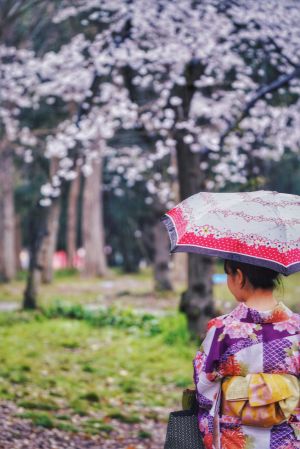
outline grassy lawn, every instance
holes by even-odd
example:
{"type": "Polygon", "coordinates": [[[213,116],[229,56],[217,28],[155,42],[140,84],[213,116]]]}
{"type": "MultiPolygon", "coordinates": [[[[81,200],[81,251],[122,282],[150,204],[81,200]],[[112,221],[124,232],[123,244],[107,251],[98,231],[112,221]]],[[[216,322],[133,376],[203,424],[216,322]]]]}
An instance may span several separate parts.
{"type": "MultiPolygon", "coordinates": [[[[184,388],[192,385],[192,360],[197,349],[197,344],[189,340],[184,317],[177,312],[179,299],[182,286],[177,286],[175,293],[163,294],[153,292],[153,283],[150,271],[135,275],[121,275],[114,271],[105,279],[83,279],[76,273],[61,272],[56,274],[55,283],[41,286],[40,305],[49,309],[59,300],[75,306],[75,318],[83,312],[76,305],[116,306],[106,320],[72,319],[63,315],[45,315],[40,313],[0,312],[0,399],[9,399],[21,406],[21,416],[32,420],[38,425],[76,431],[81,430],[88,433],[109,433],[117,420],[132,423],[151,418],[166,421],[170,410],[181,409],[181,395],[184,388]],[[129,307],[142,313],[163,312],[148,322],[131,322],[132,318],[126,311],[129,307]],[[123,310],[125,314],[121,321],[114,320],[114,314],[118,315],[123,310]]],[[[283,279],[284,285],[275,294],[295,310],[299,311],[298,298],[300,287],[300,273],[283,279]]],[[[11,283],[0,285],[0,302],[21,304],[24,281],[23,277],[11,283]]],[[[234,306],[234,301],[224,284],[218,284],[213,288],[218,312],[223,313],[234,306]]],[[[222,266],[216,266],[216,272],[222,272],[222,266]]]]}
{"type": "Polygon", "coordinates": [[[74,424],[76,417],[81,416],[80,423],[76,425],[77,429],[90,433],[109,430],[111,418],[133,423],[149,418],[166,420],[169,409],[179,409],[182,389],[192,384],[192,366],[191,362],[196,350],[196,344],[189,342],[183,317],[164,318],[164,329],[159,335],[149,336],[143,330],[133,326],[126,329],[119,329],[112,327],[96,327],[85,321],[67,319],[27,318],[27,321],[17,321],[15,314],[11,322],[8,315],[1,316],[0,337],[1,341],[0,370],[0,398],[12,400],[25,409],[21,416],[32,419],[38,425],[75,430],[74,424]]]}

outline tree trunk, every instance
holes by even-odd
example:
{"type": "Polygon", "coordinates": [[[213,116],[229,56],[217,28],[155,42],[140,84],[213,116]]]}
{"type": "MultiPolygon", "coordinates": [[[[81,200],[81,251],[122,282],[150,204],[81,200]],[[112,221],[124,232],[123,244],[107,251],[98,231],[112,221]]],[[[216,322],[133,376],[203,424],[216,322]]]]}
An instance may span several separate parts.
{"type": "MultiPolygon", "coordinates": [[[[182,294],[180,308],[187,316],[189,328],[192,334],[203,336],[205,332],[207,323],[214,313],[214,309],[212,283],[213,263],[211,258],[194,254],[188,254],[188,290],[182,294]]],[[[181,137],[179,136],[177,146],[177,154],[180,195],[182,200],[199,191],[203,190],[204,186],[203,174],[200,168],[200,157],[198,153],[192,153],[185,145],[181,137]]]]}
{"type": "Polygon", "coordinates": [[[20,256],[22,249],[22,233],[21,218],[19,214],[18,213],[15,217],[15,254],[16,266],[16,270],[19,271],[22,269],[21,263],[20,256]]]}
{"type": "MultiPolygon", "coordinates": [[[[188,253],[181,253],[179,252],[172,255],[172,259],[171,266],[172,267],[171,274],[172,284],[175,288],[179,287],[180,288],[188,283],[188,253]]],[[[178,167],[176,153],[172,151],[171,156],[171,164],[174,173],[173,177],[173,181],[171,185],[172,190],[174,198],[176,204],[180,202],[180,194],[178,176],[178,167]]]]}
{"type": "Polygon", "coordinates": [[[5,141],[0,147],[0,278],[4,281],[10,281],[15,277],[16,271],[15,239],[15,220],[14,197],[14,169],[12,152],[5,147],[5,141]]]}
{"type": "Polygon", "coordinates": [[[30,268],[28,273],[27,284],[24,294],[23,305],[23,309],[28,310],[33,310],[37,308],[38,300],[38,292],[41,280],[41,273],[40,269],[36,268],[30,268]]]}
{"type": "Polygon", "coordinates": [[[212,284],[213,264],[211,258],[194,254],[188,254],[188,290],[182,294],[180,305],[180,310],[186,313],[188,320],[189,329],[192,334],[203,337],[205,333],[208,320],[214,315],[213,293],[212,284]]]}
{"type": "Polygon", "coordinates": [[[162,223],[157,219],[153,229],[154,239],[154,272],[155,288],[158,290],[172,290],[172,286],[170,276],[170,268],[169,270],[170,256],[169,251],[170,245],[168,236],[164,227],[162,223]]]}
{"type": "MultiPolygon", "coordinates": [[[[41,264],[42,266],[41,279],[43,283],[51,283],[53,280],[53,262],[54,254],[56,250],[58,233],[59,226],[60,208],[60,199],[56,199],[58,200],[53,201],[48,211],[47,218],[47,223],[46,225],[47,233],[42,243],[40,251],[41,251],[41,264]]],[[[50,160],[50,180],[55,175],[58,169],[58,161],[57,157],[50,160]]]]}
{"type": "MultiPolygon", "coordinates": [[[[213,316],[214,310],[212,284],[212,279],[213,263],[211,258],[194,254],[188,254],[188,290],[181,296],[180,310],[186,313],[188,321],[189,328],[192,334],[202,336],[205,334],[207,321],[213,316]]],[[[204,172],[200,169],[201,155],[198,153],[193,153],[183,141],[184,132],[178,129],[174,136],[177,142],[176,148],[180,199],[182,200],[204,189],[204,172]]],[[[196,91],[194,81],[198,79],[203,72],[204,68],[199,60],[195,59],[190,61],[187,65],[185,71],[186,85],[176,87],[177,92],[175,94],[182,99],[182,104],[177,113],[178,119],[184,121],[189,119],[190,108],[195,91],[196,91]]]]}
{"type": "Polygon", "coordinates": [[[49,207],[43,207],[38,204],[32,209],[29,222],[30,231],[29,236],[30,236],[29,247],[29,267],[26,288],[24,292],[23,305],[23,309],[33,309],[37,308],[38,291],[41,279],[41,274],[43,267],[42,253],[41,251],[43,240],[47,235],[47,222],[49,211],[49,207]]]}
{"type": "Polygon", "coordinates": [[[60,204],[60,199],[57,199],[49,208],[48,218],[47,223],[47,234],[43,241],[41,249],[42,269],[41,278],[43,283],[51,283],[53,280],[53,260],[56,249],[59,225],[59,220],[61,207],[60,204]]]}
{"type": "Polygon", "coordinates": [[[67,241],[67,263],[69,268],[75,268],[75,261],[77,246],[77,226],[78,208],[78,204],[80,189],[80,168],[81,167],[77,166],[77,176],[72,182],[70,186],[68,201],[67,222],[66,243],[67,241]]]}
{"type": "Polygon", "coordinates": [[[183,253],[177,252],[178,253],[174,253],[171,257],[172,261],[171,264],[172,269],[171,270],[171,276],[172,284],[175,288],[176,289],[181,289],[188,284],[188,255],[187,253],[183,253]]]}
{"type": "Polygon", "coordinates": [[[84,275],[89,276],[101,276],[105,275],[107,267],[104,247],[105,243],[104,234],[103,211],[102,180],[102,160],[93,161],[93,172],[85,179],[83,195],[83,206],[82,215],[83,223],[82,228],[83,244],[85,251],[85,258],[84,275]]]}

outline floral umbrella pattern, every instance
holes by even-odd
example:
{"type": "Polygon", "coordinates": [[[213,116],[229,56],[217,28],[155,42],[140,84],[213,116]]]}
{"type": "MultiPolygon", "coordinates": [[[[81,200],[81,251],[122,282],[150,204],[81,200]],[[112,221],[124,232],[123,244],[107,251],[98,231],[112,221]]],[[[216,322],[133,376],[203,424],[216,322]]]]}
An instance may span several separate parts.
{"type": "Polygon", "coordinates": [[[225,258],[267,267],[287,275],[300,270],[300,197],[296,195],[285,194],[267,191],[257,191],[255,192],[229,193],[213,193],[201,192],[183,201],[164,215],[163,221],[167,228],[171,242],[171,252],[192,252],[225,258]]]}

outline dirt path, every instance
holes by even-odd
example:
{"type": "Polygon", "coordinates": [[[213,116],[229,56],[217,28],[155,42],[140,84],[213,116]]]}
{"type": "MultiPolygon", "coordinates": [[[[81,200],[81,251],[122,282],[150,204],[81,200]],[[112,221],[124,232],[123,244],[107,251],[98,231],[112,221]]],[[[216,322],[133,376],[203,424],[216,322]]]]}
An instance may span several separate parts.
{"type": "Polygon", "coordinates": [[[10,312],[18,310],[20,307],[19,303],[15,302],[7,302],[4,301],[0,302],[0,311],[3,312],[10,312]]]}
{"type": "MultiPolygon", "coordinates": [[[[47,285],[42,285],[40,289],[41,305],[49,305],[51,302],[59,300],[75,304],[79,304],[92,308],[115,306],[127,308],[131,308],[145,312],[161,314],[168,311],[173,311],[178,308],[179,296],[178,292],[170,292],[166,294],[162,294],[153,290],[153,280],[149,278],[144,279],[137,276],[122,275],[124,276],[112,276],[106,279],[83,279],[79,277],[68,279],[57,279],[53,284],[47,285]]],[[[18,281],[1,286],[0,293],[0,312],[8,312],[17,310],[21,308],[24,283],[18,281]]]]}
{"type": "Polygon", "coordinates": [[[30,420],[17,418],[15,415],[23,410],[7,400],[0,402],[0,448],[3,449],[151,449],[163,449],[166,430],[166,424],[150,420],[142,424],[127,424],[118,422],[114,422],[116,430],[112,431],[108,436],[90,435],[68,432],[56,429],[47,429],[33,425],[30,420]],[[138,436],[142,430],[144,438],[138,436]]]}

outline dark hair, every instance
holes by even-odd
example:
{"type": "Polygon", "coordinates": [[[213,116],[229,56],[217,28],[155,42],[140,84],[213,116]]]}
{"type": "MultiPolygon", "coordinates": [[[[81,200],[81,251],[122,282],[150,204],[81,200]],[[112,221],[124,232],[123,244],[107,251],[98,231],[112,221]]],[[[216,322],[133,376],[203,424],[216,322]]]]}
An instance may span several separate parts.
{"type": "Polygon", "coordinates": [[[280,282],[280,273],[268,268],[258,266],[246,263],[238,262],[237,261],[225,260],[224,263],[224,270],[226,274],[235,274],[239,268],[243,274],[244,278],[243,287],[247,279],[251,285],[255,288],[268,289],[272,289],[272,290],[278,286],[280,282]]]}

